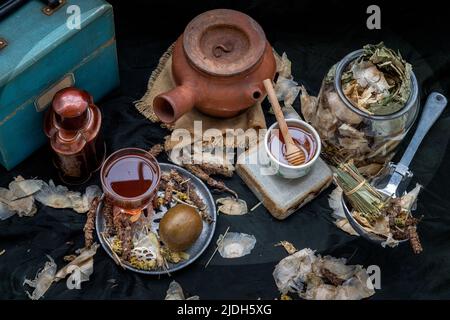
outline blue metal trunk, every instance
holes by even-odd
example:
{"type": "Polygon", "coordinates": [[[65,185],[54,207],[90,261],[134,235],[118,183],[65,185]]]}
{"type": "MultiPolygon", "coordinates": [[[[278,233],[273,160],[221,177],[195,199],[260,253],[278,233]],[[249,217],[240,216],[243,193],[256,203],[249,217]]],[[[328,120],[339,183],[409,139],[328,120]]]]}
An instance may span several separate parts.
{"type": "Polygon", "coordinates": [[[42,129],[44,111],[49,104],[54,93],[58,90],[71,85],[87,90],[98,100],[119,84],[113,13],[112,7],[103,0],[67,0],[63,6],[50,15],[44,14],[42,1],[34,0],[29,2],[0,22],[0,37],[8,43],[0,52],[0,163],[9,170],[23,160],[47,141],[42,129]]]}

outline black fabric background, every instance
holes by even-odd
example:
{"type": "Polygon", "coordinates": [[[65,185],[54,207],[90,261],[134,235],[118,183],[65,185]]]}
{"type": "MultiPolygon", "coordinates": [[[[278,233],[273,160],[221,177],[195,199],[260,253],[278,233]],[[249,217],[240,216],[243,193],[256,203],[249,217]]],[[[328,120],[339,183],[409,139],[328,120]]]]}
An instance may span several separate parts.
{"type": "MultiPolygon", "coordinates": [[[[384,40],[388,46],[399,49],[406,59],[412,63],[422,91],[422,101],[433,89],[449,95],[450,76],[449,23],[443,2],[414,4],[410,2],[378,3],[382,10],[382,30],[372,32],[366,28],[366,4],[361,2],[321,1],[166,1],[111,1],[115,8],[121,86],[99,103],[104,117],[103,128],[109,152],[131,146],[147,149],[161,141],[168,132],[139,115],[132,103],[146,92],[148,77],[157,64],[159,57],[183,30],[185,25],[197,14],[209,9],[224,7],[237,9],[248,13],[262,25],[270,42],[279,53],[286,51],[293,64],[294,78],[316,94],[329,67],[349,52],[367,43],[375,43],[384,40]]],[[[64,281],[54,284],[45,295],[45,299],[162,299],[171,280],[176,279],[190,295],[199,295],[201,299],[273,299],[279,296],[272,275],[275,266],[287,253],[273,244],[286,239],[299,248],[310,247],[320,253],[349,258],[351,264],[378,265],[381,269],[381,290],[377,290],[372,299],[437,299],[450,297],[450,155],[448,144],[450,133],[450,110],[449,106],[424,141],[411,166],[416,175],[412,184],[418,181],[426,186],[420,195],[416,215],[424,217],[419,229],[424,249],[421,255],[415,257],[407,244],[394,249],[383,249],[362,239],[345,234],[333,225],[327,201],[329,190],[284,221],[275,221],[262,206],[252,213],[241,217],[219,216],[215,238],[229,226],[231,231],[253,234],[258,241],[252,254],[239,259],[225,260],[217,255],[207,269],[203,267],[215,248],[212,244],[200,259],[190,267],[169,276],[156,277],[144,276],[121,270],[100,247],[95,258],[94,272],[89,282],[83,283],[81,290],[68,290],[64,281]],[[116,279],[118,285],[114,286],[108,279],[116,279]]],[[[24,277],[33,278],[50,254],[61,268],[64,264],[62,258],[83,245],[83,227],[86,217],[70,211],[40,207],[34,218],[13,218],[0,222],[0,250],[7,250],[0,258],[0,299],[26,299],[23,283],[24,277]]],[[[58,180],[47,148],[43,147],[9,173],[0,167],[0,186],[6,186],[17,175],[58,180]]],[[[251,207],[258,202],[238,176],[226,181],[251,207]]],[[[87,184],[100,184],[97,175],[87,184]]],[[[267,116],[268,125],[274,121],[273,117],[267,116]]]]}

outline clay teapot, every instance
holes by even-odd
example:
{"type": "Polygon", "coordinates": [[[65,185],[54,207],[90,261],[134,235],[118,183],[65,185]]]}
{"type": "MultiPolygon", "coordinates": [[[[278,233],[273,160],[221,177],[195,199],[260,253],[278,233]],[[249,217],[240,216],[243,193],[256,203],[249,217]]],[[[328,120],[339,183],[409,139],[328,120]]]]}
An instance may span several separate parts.
{"type": "Polygon", "coordinates": [[[266,38],[263,30],[257,22],[245,14],[237,11],[225,9],[218,9],[205,12],[193,19],[187,26],[184,32],[177,40],[173,48],[172,63],[172,75],[177,86],[170,91],[161,94],[155,97],[153,103],[154,111],[161,121],[168,123],[172,123],[195,106],[200,111],[211,116],[226,118],[235,116],[264,98],[265,90],[262,81],[268,78],[273,79],[276,71],[276,64],[272,49],[266,38]]]}

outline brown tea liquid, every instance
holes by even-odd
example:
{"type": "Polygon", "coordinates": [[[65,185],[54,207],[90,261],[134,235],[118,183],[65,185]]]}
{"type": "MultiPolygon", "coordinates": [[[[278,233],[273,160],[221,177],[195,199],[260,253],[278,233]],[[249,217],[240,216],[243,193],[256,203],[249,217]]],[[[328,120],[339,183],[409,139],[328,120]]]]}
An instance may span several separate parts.
{"type": "Polygon", "coordinates": [[[140,196],[147,192],[151,186],[155,174],[152,167],[148,164],[147,160],[138,155],[128,155],[118,159],[112,166],[111,166],[106,175],[106,182],[116,194],[126,198],[131,198],[140,196]]]}
{"type": "MultiPolygon", "coordinates": [[[[299,148],[304,152],[305,156],[305,163],[309,162],[314,156],[316,152],[317,148],[317,143],[314,137],[314,135],[305,129],[295,126],[289,126],[289,131],[294,141],[299,148]]],[[[282,135],[279,129],[274,129],[271,133],[268,144],[269,145],[269,149],[273,156],[280,162],[284,164],[290,165],[286,158],[286,146],[282,135]]]]}

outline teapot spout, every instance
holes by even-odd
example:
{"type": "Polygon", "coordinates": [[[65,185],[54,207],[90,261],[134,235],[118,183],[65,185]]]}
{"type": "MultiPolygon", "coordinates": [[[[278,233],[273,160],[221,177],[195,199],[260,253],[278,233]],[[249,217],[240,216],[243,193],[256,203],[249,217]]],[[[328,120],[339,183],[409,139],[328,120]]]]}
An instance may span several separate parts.
{"type": "Polygon", "coordinates": [[[195,103],[195,97],[193,91],[189,86],[181,85],[167,92],[161,94],[155,97],[153,101],[153,108],[156,115],[162,122],[167,123],[173,123],[183,115],[189,111],[194,107],[195,103]]]}

